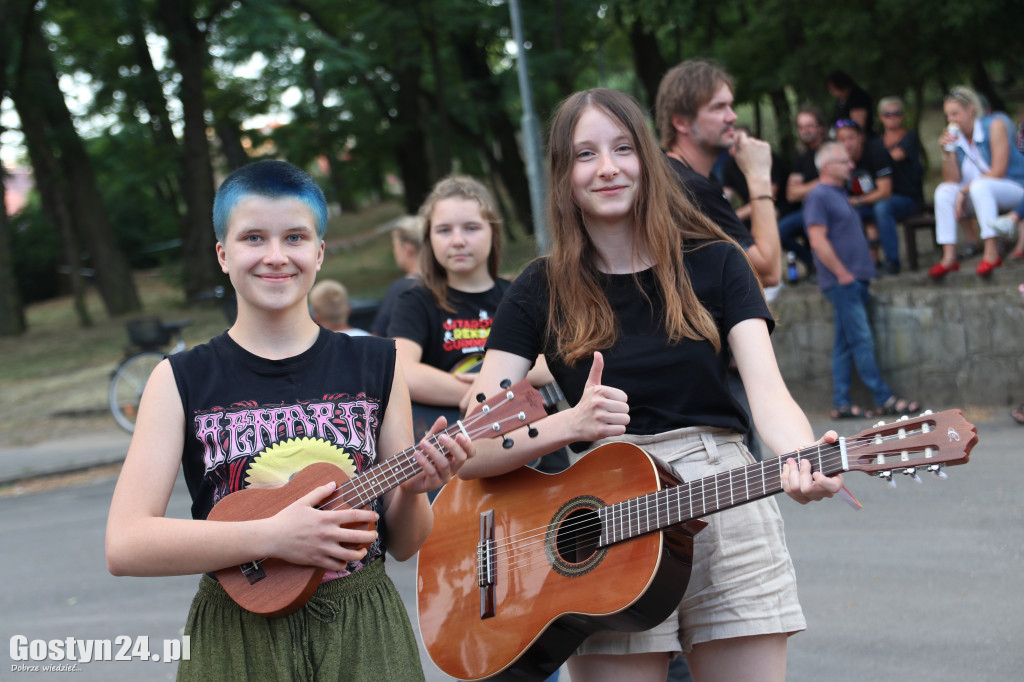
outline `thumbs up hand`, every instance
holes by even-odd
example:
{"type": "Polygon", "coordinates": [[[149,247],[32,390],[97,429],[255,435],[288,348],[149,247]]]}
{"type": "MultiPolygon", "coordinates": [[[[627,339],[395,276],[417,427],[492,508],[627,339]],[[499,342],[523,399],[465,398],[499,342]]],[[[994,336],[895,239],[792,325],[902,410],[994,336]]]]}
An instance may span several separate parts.
{"type": "Polygon", "coordinates": [[[594,441],[623,434],[629,421],[627,395],[619,389],[601,384],[604,365],[603,355],[599,352],[595,352],[592,366],[581,399],[572,410],[574,418],[573,427],[579,441],[594,441]]]}

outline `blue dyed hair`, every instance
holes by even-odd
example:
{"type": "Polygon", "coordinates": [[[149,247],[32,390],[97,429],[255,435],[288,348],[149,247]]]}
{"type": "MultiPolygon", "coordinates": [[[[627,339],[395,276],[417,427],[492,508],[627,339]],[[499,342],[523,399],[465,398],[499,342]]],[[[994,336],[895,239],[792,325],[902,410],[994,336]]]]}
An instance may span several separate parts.
{"type": "Polygon", "coordinates": [[[316,223],[316,232],[319,239],[323,241],[327,225],[327,210],[325,197],[320,187],[305,171],[288,162],[276,160],[262,160],[245,165],[231,173],[220,186],[214,199],[213,218],[215,234],[218,241],[223,243],[226,237],[230,215],[240,201],[251,196],[259,196],[273,199],[293,197],[303,202],[311,211],[316,223]]]}

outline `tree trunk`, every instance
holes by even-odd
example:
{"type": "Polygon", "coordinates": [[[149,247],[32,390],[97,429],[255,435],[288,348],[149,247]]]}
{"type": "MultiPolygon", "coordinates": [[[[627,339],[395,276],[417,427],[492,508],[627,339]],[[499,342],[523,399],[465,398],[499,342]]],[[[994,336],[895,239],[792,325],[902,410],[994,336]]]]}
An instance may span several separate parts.
{"type": "MultiPolygon", "coordinates": [[[[116,246],[89,158],[74,126],[59,86],[46,41],[43,37],[39,14],[32,11],[26,18],[20,62],[11,91],[23,126],[38,126],[37,150],[55,160],[67,212],[77,238],[88,250],[89,259],[96,272],[96,284],[108,315],[117,315],[137,311],[141,306],[127,261],[116,246]]],[[[73,273],[81,264],[71,263],[73,273]]]]}
{"type": "Polygon", "coordinates": [[[477,127],[478,133],[470,136],[476,141],[478,150],[492,165],[497,172],[511,201],[513,214],[527,234],[533,234],[533,226],[529,188],[526,172],[517,137],[517,127],[512,122],[504,105],[500,84],[490,71],[486,53],[473,36],[463,35],[452,39],[457,42],[455,50],[474,98],[480,105],[477,127]]]}
{"type": "Polygon", "coordinates": [[[659,48],[656,35],[644,27],[642,19],[638,17],[633,19],[629,29],[629,35],[633,56],[634,68],[638,79],[642,84],[646,93],[645,104],[649,111],[653,111],[660,82],[669,67],[659,48]]]}
{"type": "MultiPolygon", "coordinates": [[[[5,184],[6,172],[0,160],[0,337],[18,336],[26,331],[26,319],[14,272],[11,246],[10,231],[5,198],[5,184]]],[[[7,77],[8,67],[17,45],[17,37],[12,29],[21,23],[11,17],[9,2],[2,0],[0,4],[0,16],[7,17],[0,29],[0,100],[4,97],[8,89],[7,77]]],[[[5,130],[0,124],[0,138],[5,130]]]]}
{"type": "Polygon", "coordinates": [[[15,104],[22,123],[22,129],[33,168],[35,184],[41,195],[43,210],[60,235],[61,251],[69,279],[68,285],[72,295],[73,307],[80,326],[88,327],[93,324],[85,302],[86,283],[82,274],[82,257],[69,208],[71,204],[66,191],[66,184],[61,174],[58,162],[49,144],[46,132],[41,120],[26,113],[16,99],[15,104]]]}
{"type": "MultiPolygon", "coordinates": [[[[9,224],[5,199],[5,182],[6,172],[0,162],[0,336],[7,337],[18,336],[26,331],[26,321],[13,270],[13,261],[11,249],[9,224]]],[[[4,64],[0,60],[0,92],[4,92],[3,69],[4,64]]],[[[4,129],[0,127],[0,135],[4,129]]]]}
{"type": "Polygon", "coordinates": [[[184,124],[181,177],[183,182],[182,191],[185,207],[182,235],[183,283],[188,299],[227,282],[217,263],[215,252],[215,239],[211,219],[214,196],[214,183],[207,132],[204,88],[207,48],[205,33],[200,30],[194,17],[194,9],[190,0],[160,0],[157,15],[168,40],[170,53],[181,77],[179,97],[182,104],[184,124]]]}
{"type": "Polygon", "coordinates": [[[394,147],[404,190],[404,200],[407,213],[415,214],[431,189],[434,180],[427,173],[428,163],[425,142],[430,133],[420,128],[424,117],[420,110],[422,92],[420,80],[422,72],[421,67],[407,60],[404,67],[395,72],[395,81],[398,85],[396,115],[393,119],[392,134],[396,135],[394,147]]]}

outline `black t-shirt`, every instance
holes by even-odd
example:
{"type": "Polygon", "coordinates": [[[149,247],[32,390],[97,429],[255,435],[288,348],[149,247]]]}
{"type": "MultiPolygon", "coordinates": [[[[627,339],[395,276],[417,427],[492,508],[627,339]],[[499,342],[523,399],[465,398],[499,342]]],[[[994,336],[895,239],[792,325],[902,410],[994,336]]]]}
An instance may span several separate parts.
{"type": "Polygon", "coordinates": [[[892,160],[893,170],[893,193],[914,198],[919,202],[923,201],[923,167],[921,158],[922,150],[920,140],[917,134],[908,130],[896,145],[904,151],[906,158],[900,161],[892,160]]]}
{"type": "Polygon", "coordinates": [[[870,96],[865,90],[854,84],[845,102],[837,100],[836,105],[833,122],[845,119],[850,119],[850,111],[857,109],[866,109],[866,119],[865,132],[868,137],[874,136],[874,110],[870,96]]]}
{"type": "Polygon", "coordinates": [[[429,290],[423,285],[414,286],[400,296],[393,312],[387,335],[392,338],[403,338],[416,342],[422,349],[421,362],[445,371],[458,371],[460,363],[473,361],[484,354],[496,310],[510,285],[509,281],[499,278],[491,289],[480,293],[468,293],[449,288],[448,300],[455,309],[453,314],[438,308],[429,290]]]}
{"type": "Polygon", "coordinates": [[[723,188],[716,178],[703,176],[675,158],[666,155],[665,158],[680,184],[699,211],[710,219],[745,250],[755,243],[749,230],[737,216],[733,208],[725,196],[723,188]]]}
{"type": "Polygon", "coordinates": [[[849,193],[853,196],[858,196],[870,193],[876,189],[878,179],[893,176],[892,160],[880,139],[874,138],[865,140],[861,157],[856,163],[848,183],[849,193]]]}
{"type": "MultiPolygon", "coordinates": [[[[246,487],[280,487],[306,465],[323,460],[337,465],[351,477],[367,470],[381,460],[377,451],[380,430],[388,405],[395,366],[394,340],[351,336],[322,329],[313,346],[298,356],[281,360],[269,360],[245,351],[226,332],[201,345],[169,357],[185,415],[183,472],[192,500],[192,518],[205,520],[211,509],[223,496],[246,487]]],[[[328,578],[347,574],[380,557],[386,546],[386,527],[379,523],[380,534],[362,561],[350,562],[347,571],[329,573],[328,578]]],[[[382,501],[379,497],[370,506],[384,519],[382,501]]]]}
{"type": "Polygon", "coordinates": [[[400,295],[418,283],[420,279],[418,275],[407,275],[392,282],[386,291],[374,320],[369,331],[376,336],[386,336],[394,308],[400,295]]]}
{"type": "MultiPolygon", "coordinates": [[[[742,203],[749,203],[750,199],[749,190],[745,176],[739,166],[734,157],[730,154],[724,162],[722,172],[722,183],[724,187],[732,189],[742,199],[742,203]]],[[[782,211],[788,210],[789,205],[785,198],[785,187],[788,174],[783,160],[773,152],[771,156],[772,162],[770,173],[771,182],[778,188],[777,197],[775,201],[776,208],[782,211]]],[[[750,221],[746,219],[743,223],[749,227],[750,221]]]]}
{"type": "MultiPolygon", "coordinates": [[[[730,394],[727,377],[729,358],[727,335],[734,325],[749,318],[764,318],[770,331],[775,325],[756,278],[743,254],[731,243],[715,242],[685,253],[683,261],[696,295],[716,321],[723,346],[718,354],[708,341],[685,340],[673,346],[668,343],[664,320],[664,304],[653,269],[637,273],[640,290],[633,275],[601,275],[601,286],[614,311],[618,337],[613,347],[601,350],[606,361],[602,382],[626,391],[630,408],[629,434],[652,434],[689,426],[714,426],[742,433],[749,431],[748,416],[730,394]]],[[[570,368],[555,356],[554,340],[544,335],[549,314],[549,282],[545,258],[531,263],[513,284],[498,311],[487,348],[509,352],[531,360],[543,351],[553,374],[570,404],[575,405],[582,395],[592,362],[582,361],[570,368]]]]}

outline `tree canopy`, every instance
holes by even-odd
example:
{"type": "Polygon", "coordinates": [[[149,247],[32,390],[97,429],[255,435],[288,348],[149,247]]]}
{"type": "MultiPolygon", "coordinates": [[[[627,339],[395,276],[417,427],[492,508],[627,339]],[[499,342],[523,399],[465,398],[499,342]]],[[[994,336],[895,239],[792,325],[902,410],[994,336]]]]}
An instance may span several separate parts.
{"type": "MultiPolygon", "coordinates": [[[[222,282],[213,255],[209,215],[217,179],[253,157],[271,154],[308,168],[321,182],[330,201],[345,212],[378,200],[398,187],[405,208],[412,213],[437,179],[455,170],[479,176],[496,188],[508,220],[533,230],[520,124],[522,110],[507,0],[347,0],[0,0],[0,94],[17,118],[6,119],[24,149],[20,162],[32,165],[40,197],[26,215],[0,222],[0,263],[11,261],[12,242],[46,231],[56,235],[52,267],[71,274],[65,290],[80,291],[82,273],[92,273],[109,314],[129,312],[139,307],[129,271],[154,259],[154,245],[180,241],[182,287],[190,296],[222,282]]],[[[1021,80],[1023,53],[1016,49],[1022,21],[998,0],[938,7],[926,0],[867,0],[847,6],[821,0],[610,0],[599,4],[578,0],[520,0],[536,110],[543,122],[561,99],[575,90],[603,85],[628,91],[649,108],[664,70],[684,59],[701,55],[719,60],[736,79],[738,102],[753,104],[755,132],[768,111],[777,126],[771,136],[783,157],[793,154],[792,113],[805,101],[829,107],[824,75],[840,68],[875,95],[904,95],[913,116],[953,83],[970,82],[998,109],[1021,80]]],[[[0,281],[0,333],[18,333],[24,291],[6,270],[0,281]]]]}

